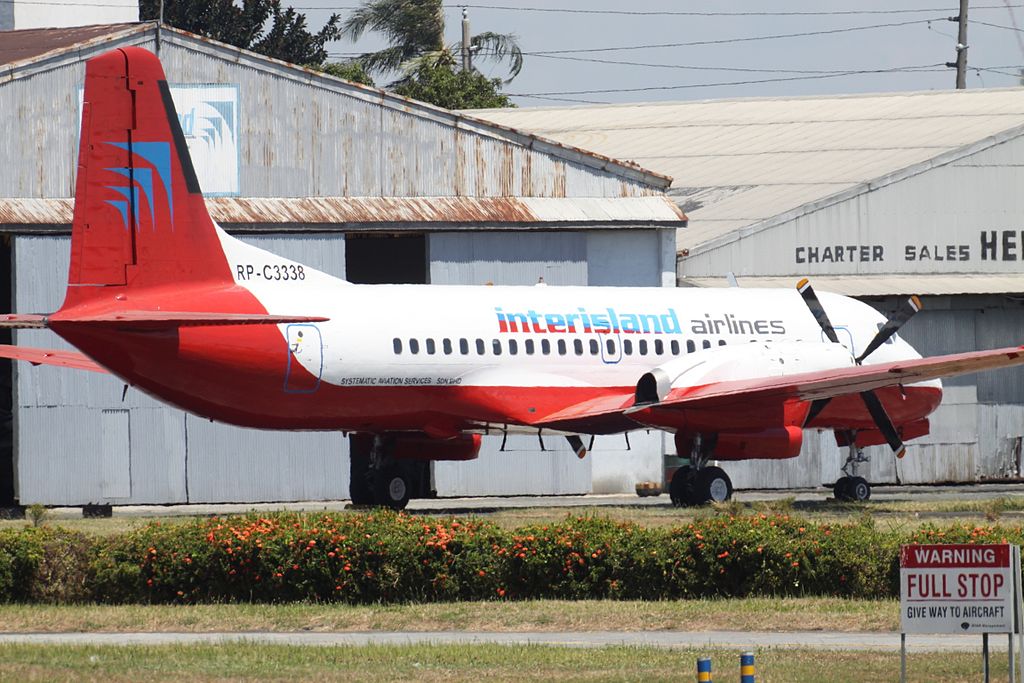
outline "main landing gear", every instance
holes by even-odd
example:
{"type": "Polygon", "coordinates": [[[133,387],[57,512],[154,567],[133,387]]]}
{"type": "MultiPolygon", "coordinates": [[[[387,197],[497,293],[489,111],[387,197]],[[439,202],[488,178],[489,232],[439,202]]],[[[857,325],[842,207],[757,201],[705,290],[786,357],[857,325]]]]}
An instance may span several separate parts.
{"type": "Polygon", "coordinates": [[[429,468],[429,463],[399,460],[393,457],[393,444],[385,437],[380,435],[352,434],[350,438],[350,496],[353,504],[363,506],[383,506],[397,511],[405,508],[411,496],[420,492],[423,468],[429,468]]]}
{"type": "Polygon", "coordinates": [[[858,465],[869,461],[868,457],[864,454],[863,449],[856,445],[856,434],[849,434],[848,456],[841,470],[844,476],[837,480],[833,488],[835,500],[845,502],[861,502],[870,499],[871,493],[871,486],[865,478],[857,475],[858,465]]]}
{"type": "Polygon", "coordinates": [[[679,468],[674,474],[669,486],[670,501],[677,506],[698,506],[710,503],[719,503],[728,501],[733,495],[733,484],[724,470],[716,466],[708,466],[713,444],[703,441],[700,436],[694,438],[690,458],[690,464],[679,468]]]}

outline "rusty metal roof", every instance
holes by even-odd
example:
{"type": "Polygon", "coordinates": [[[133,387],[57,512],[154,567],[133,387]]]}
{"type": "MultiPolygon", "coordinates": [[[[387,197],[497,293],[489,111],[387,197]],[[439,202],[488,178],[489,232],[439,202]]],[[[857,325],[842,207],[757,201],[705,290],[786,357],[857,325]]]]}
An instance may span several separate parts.
{"type": "Polygon", "coordinates": [[[99,38],[112,37],[133,30],[143,30],[148,24],[132,23],[120,23],[62,28],[39,28],[0,32],[0,65],[7,65],[24,61],[29,61],[56,51],[62,51],[99,38]]]}
{"type": "MultiPolygon", "coordinates": [[[[655,196],[615,198],[542,198],[520,197],[485,198],[463,197],[353,197],[257,198],[216,197],[205,200],[213,220],[226,226],[265,226],[312,225],[374,229],[443,224],[447,227],[476,228],[486,226],[567,227],[579,225],[683,227],[687,218],[673,201],[661,195],[655,196]]],[[[72,222],[74,200],[69,198],[55,199],[8,199],[0,199],[0,226],[67,226],[72,222]]]]}

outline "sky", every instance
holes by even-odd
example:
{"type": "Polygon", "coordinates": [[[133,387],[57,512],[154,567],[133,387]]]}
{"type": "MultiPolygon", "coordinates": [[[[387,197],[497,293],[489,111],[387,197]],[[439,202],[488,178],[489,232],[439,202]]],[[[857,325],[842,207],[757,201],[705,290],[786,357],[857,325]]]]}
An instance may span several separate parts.
{"type": "MultiPolygon", "coordinates": [[[[503,88],[520,107],[591,103],[612,103],[949,89],[955,86],[955,71],[943,65],[955,60],[957,24],[947,19],[958,14],[958,0],[802,0],[697,2],[688,0],[494,0],[477,4],[445,3],[447,34],[450,44],[460,40],[462,7],[468,7],[472,33],[487,31],[515,34],[525,55],[522,73],[503,88]]],[[[1024,0],[971,0],[969,14],[967,88],[1019,86],[1024,60],[1024,29],[1024,0]]],[[[294,0],[315,32],[334,11],[345,17],[359,3],[355,0],[294,0]]],[[[380,36],[369,34],[357,43],[342,39],[327,45],[333,62],[385,46],[380,36]]],[[[492,77],[506,77],[504,65],[478,59],[475,66],[492,77]]],[[[380,85],[390,78],[374,76],[380,85]]]]}

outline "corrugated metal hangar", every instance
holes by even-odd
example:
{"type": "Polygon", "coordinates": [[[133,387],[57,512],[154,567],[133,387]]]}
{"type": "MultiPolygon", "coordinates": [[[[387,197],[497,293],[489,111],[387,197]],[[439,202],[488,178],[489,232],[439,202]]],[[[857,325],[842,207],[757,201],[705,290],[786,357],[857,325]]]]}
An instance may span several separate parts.
{"type": "MultiPolygon", "coordinates": [[[[888,313],[902,295],[921,294],[925,308],[900,333],[926,355],[1024,344],[1024,129],[1024,89],[999,89],[820,97],[780,98],[478,111],[472,114],[639,164],[675,177],[669,193],[690,218],[689,228],[678,233],[678,274],[680,286],[727,287],[726,272],[734,272],[743,287],[789,287],[809,275],[818,289],[856,296],[888,313]]],[[[908,445],[908,456],[897,463],[883,447],[874,447],[869,481],[937,482],[1020,477],[1024,425],[1024,371],[1017,369],[947,380],[943,405],[931,418],[932,434],[908,445]]],[[[812,486],[834,482],[843,459],[830,433],[806,439],[799,461],[759,461],[729,465],[735,486],[812,486]]]]}
{"type": "MultiPolygon", "coordinates": [[[[213,218],[247,241],[355,282],[578,284],[675,286],[676,230],[686,222],[682,211],[663,195],[671,179],[632,164],[340,80],[165,27],[158,34],[153,23],[0,32],[0,158],[0,263],[10,266],[13,278],[0,277],[0,311],[49,312],[60,306],[66,281],[84,61],[116,46],[136,45],[159,52],[213,218]]],[[[106,376],[23,366],[14,369],[0,364],[0,416],[9,411],[12,420],[0,420],[0,501],[55,505],[314,500],[348,498],[348,445],[340,433],[266,433],[214,424],[166,407],[106,376]]],[[[623,437],[599,437],[593,457],[579,462],[561,438],[550,438],[542,450],[537,438],[510,437],[502,454],[499,439],[487,441],[478,462],[437,464],[431,486],[440,495],[511,493],[581,493],[597,488],[629,491],[637,479],[658,479],[662,448],[661,435],[634,435],[629,452],[623,437]]],[[[60,349],[61,341],[46,331],[21,330],[16,342],[60,349]]]]}

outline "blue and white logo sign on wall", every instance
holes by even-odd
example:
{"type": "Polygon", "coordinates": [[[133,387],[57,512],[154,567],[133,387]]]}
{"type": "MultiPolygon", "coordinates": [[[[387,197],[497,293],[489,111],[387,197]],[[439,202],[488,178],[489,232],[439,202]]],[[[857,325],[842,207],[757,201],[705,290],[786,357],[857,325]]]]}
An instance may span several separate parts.
{"type": "Polygon", "coordinates": [[[226,195],[238,195],[240,191],[239,172],[238,109],[238,85],[211,85],[179,86],[171,85],[170,89],[179,119],[203,194],[207,196],[226,195]]]}

